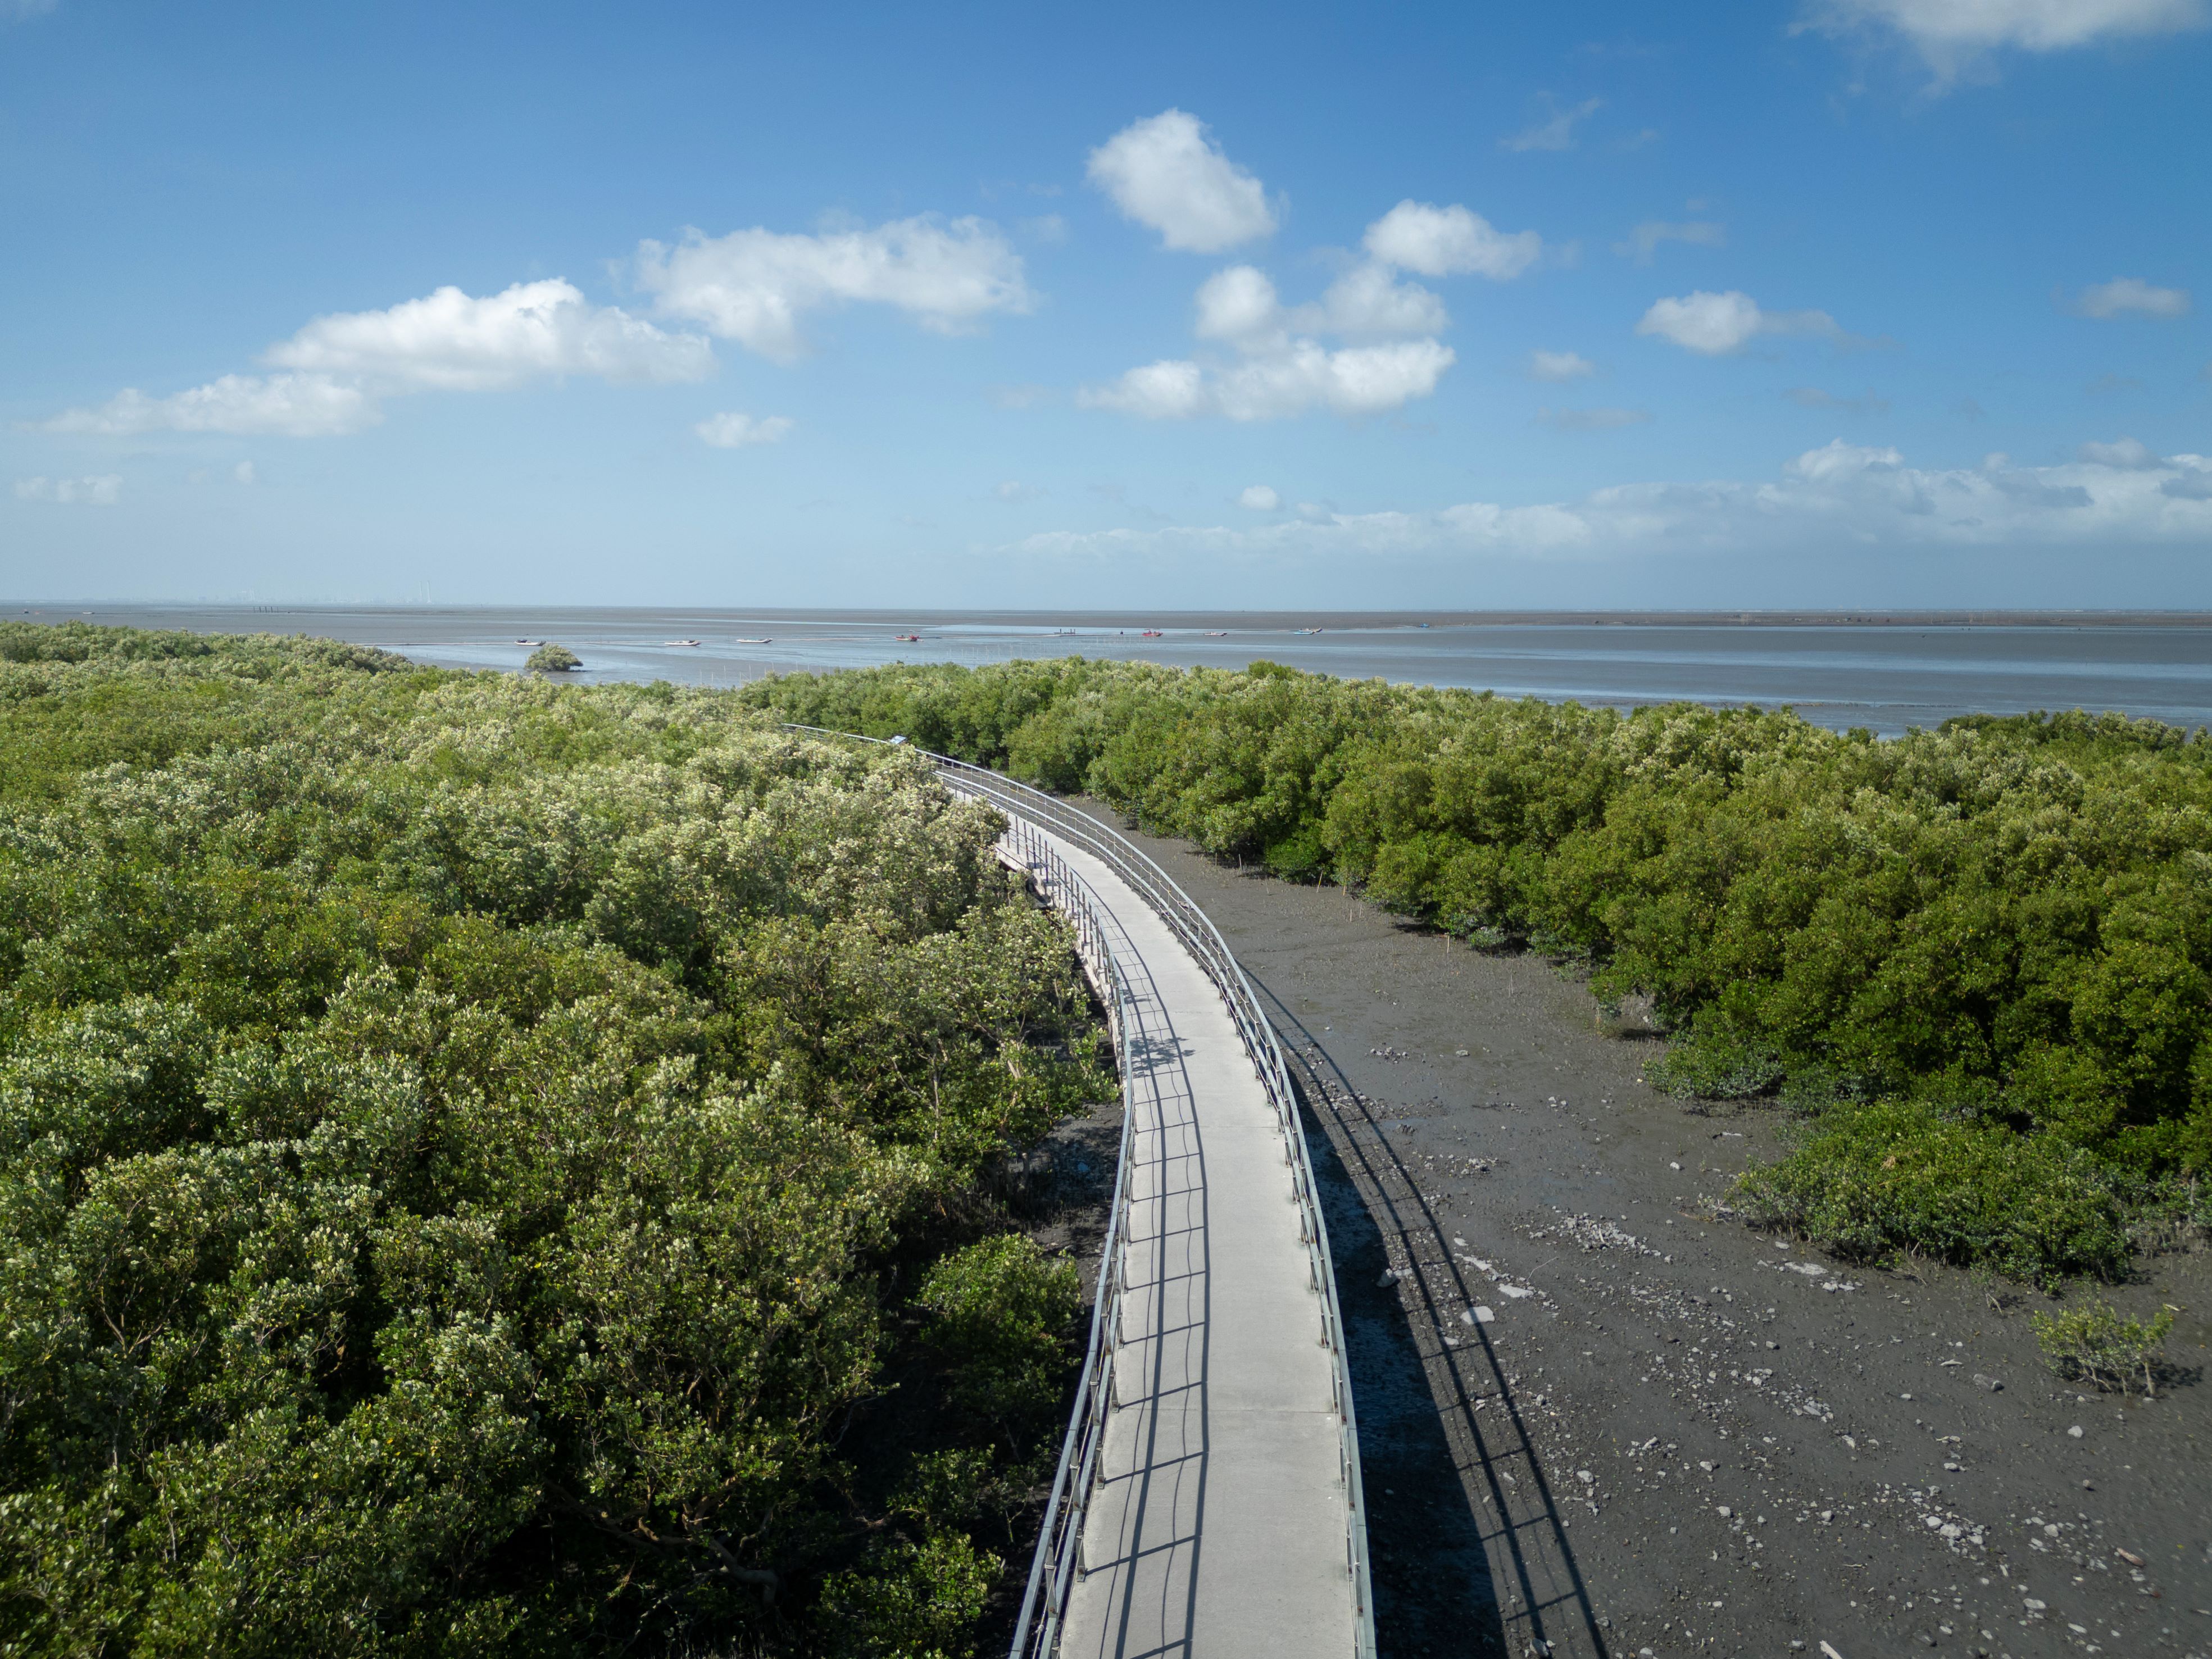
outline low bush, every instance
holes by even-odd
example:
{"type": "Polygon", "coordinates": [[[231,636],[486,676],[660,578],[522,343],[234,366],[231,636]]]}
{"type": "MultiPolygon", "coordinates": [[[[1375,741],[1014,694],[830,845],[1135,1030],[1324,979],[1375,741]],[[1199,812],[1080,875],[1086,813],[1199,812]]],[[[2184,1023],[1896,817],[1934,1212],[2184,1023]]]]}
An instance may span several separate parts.
{"type": "Polygon", "coordinates": [[[2163,1345],[2175,1322],[2172,1310],[2162,1310],[2148,1322],[2123,1315],[2104,1300],[2092,1297],[2075,1307],[2052,1315],[2032,1314],[2030,1321],[2046,1360],[2061,1378],[2090,1383],[2102,1389],[2129,1391],[2139,1383],[2146,1395],[2155,1395],[2155,1374],[2163,1363],[2163,1345]]]}
{"type": "Polygon", "coordinates": [[[1737,1184],[1736,1203],[1753,1223],[1789,1231],[1850,1259],[1876,1263],[1912,1254],[1961,1264],[1984,1264],[2014,1277],[2049,1284],[2068,1274],[2118,1275],[2130,1250],[2125,1206],[2112,1174],[2086,1151],[2015,1133],[1999,1124],[1953,1119],[1915,1102],[1836,1105],[1819,1118],[1799,1146],[1778,1162],[1750,1169],[1737,1184]]]}

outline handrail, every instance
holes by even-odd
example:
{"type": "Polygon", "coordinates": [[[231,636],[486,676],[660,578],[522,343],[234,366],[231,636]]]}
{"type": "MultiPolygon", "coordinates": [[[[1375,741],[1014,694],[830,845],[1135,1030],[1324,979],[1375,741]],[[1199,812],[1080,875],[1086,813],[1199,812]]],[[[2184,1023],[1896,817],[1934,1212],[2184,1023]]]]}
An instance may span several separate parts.
{"type": "MultiPolygon", "coordinates": [[[[1126,1286],[1126,1241],[1122,1224],[1129,1205],[1130,1154],[1134,1118],[1131,1071],[1122,1063],[1123,1120],[1115,1188],[1101,1258],[1085,1359],[1039,1534],[1011,1652],[1018,1659],[1055,1653],[1079,1547],[1082,1520],[1111,1401],[1111,1371],[1120,1341],[1121,1304],[1126,1286]],[[1036,1621],[1041,1604],[1046,1617],[1036,1621]]],[[[1069,914],[1077,928],[1079,956],[1109,1010],[1109,1036],[1118,1059],[1123,1054],[1130,992],[1086,887],[1041,835],[1024,820],[1012,819],[1006,833],[1041,898],[1069,914]]]]}
{"type": "MultiPolygon", "coordinates": [[[[1333,1401],[1340,1422],[1340,1473],[1346,1486],[1347,1566],[1355,1602],[1355,1659],[1374,1659],[1375,1640],[1370,1575],[1356,1417],[1328,1237],[1289,1073],[1274,1033],[1236,957],[1209,917],[1155,861],[1117,831],[1044,792],[981,767],[915,747],[956,792],[986,799],[1008,813],[1012,821],[1047,827],[1101,860],[1166,921],[1191,951],[1222,996],[1282,1128],[1312,1281],[1322,1304],[1322,1344],[1331,1350],[1333,1401]]],[[[1063,1493],[1057,1476],[1010,1659],[1049,1659],[1056,1644],[1073,1548],[1054,1563],[1053,1594],[1041,1644],[1029,1641],[1046,1560],[1063,1493]]],[[[1076,1513],[1066,1540],[1071,1546],[1079,1536],[1081,1507],[1096,1455],[1095,1431],[1082,1458],[1084,1480],[1068,1496],[1076,1513]]],[[[1061,1458],[1064,1476],[1082,1423],[1091,1366],[1088,1361],[1061,1458]]],[[[880,744],[885,740],[787,722],[785,729],[880,744]]],[[[1089,900],[1070,872],[1065,890],[1089,910],[1089,900]]],[[[1109,1224],[1109,1247],[1117,1237],[1123,1189],[1117,1180],[1116,1214],[1109,1224]]],[[[1127,1071],[1125,1066],[1124,1170],[1129,1124],[1127,1071]]],[[[1116,1023],[1126,987],[1114,969],[1116,1023]]],[[[1099,1308],[1103,1308],[1109,1263],[1102,1261],[1099,1308]]],[[[1103,1420],[1103,1391],[1093,1391],[1100,1425],[1103,1420]]],[[[1097,1350],[1097,1312],[1094,1310],[1093,1358],[1097,1350]]]]}

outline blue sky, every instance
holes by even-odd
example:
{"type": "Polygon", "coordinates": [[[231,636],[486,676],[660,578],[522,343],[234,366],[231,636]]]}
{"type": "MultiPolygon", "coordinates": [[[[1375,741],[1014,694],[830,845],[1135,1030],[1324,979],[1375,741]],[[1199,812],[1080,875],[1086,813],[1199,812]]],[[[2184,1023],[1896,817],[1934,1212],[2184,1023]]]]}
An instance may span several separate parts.
{"type": "Polygon", "coordinates": [[[960,605],[2212,605],[2212,0],[1803,0],[1679,8],[1209,8],[247,7],[0,0],[0,592],[20,598],[960,605]]]}

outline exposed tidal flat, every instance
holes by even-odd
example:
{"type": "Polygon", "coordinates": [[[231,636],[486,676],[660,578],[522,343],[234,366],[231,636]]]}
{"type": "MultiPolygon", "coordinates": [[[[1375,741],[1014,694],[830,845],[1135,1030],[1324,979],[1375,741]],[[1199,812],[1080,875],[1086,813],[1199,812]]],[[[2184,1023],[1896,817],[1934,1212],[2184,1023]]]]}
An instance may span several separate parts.
{"type": "Polygon", "coordinates": [[[1808,720],[1838,730],[1863,726],[1887,736],[1962,714],[2087,708],[2193,727],[2212,723],[2212,617],[2198,613],[1892,612],[1079,612],[665,608],[204,606],[42,606],[45,617],[207,632],[298,632],[374,645],[439,666],[520,668],[538,640],[552,639],[580,653],[584,680],[655,680],[728,687],[774,673],[866,667],[897,661],[977,665],[1069,654],[1231,669],[1261,658],[1343,678],[1464,688],[1620,708],[1674,701],[1793,708],[1808,720]]]}

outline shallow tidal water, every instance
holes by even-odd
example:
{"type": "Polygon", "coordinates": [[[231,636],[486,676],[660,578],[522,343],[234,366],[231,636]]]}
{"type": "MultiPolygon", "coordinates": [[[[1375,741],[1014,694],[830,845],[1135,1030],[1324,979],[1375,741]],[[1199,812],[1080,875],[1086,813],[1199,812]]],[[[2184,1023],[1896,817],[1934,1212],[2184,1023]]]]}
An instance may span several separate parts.
{"type": "Polygon", "coordinates": [[[270,607],[178,605],[21,611],[19,616],[216,632],[307,633],[380,646],[433,665],[519,670],[537,641],[558,640],[585,660],[578,679],[737,685],[774,673],[936,660],[972,665],[1021,659],[1073,655],[1239,669],[1258,658],[1340,677],[1490,690],[1502,696],[1625,708],[1673,701],[1795,708],[1805,719],[1837,729],[1863,726],[1887,736],[1965,714],[2069,709],[2113,710],[2192,728],[2212,724],[2212,618],[2063,617],[1853,620],[1614,614],[1601,617],[1242,613],[1133,614],[512,607],[270,607]]]}

